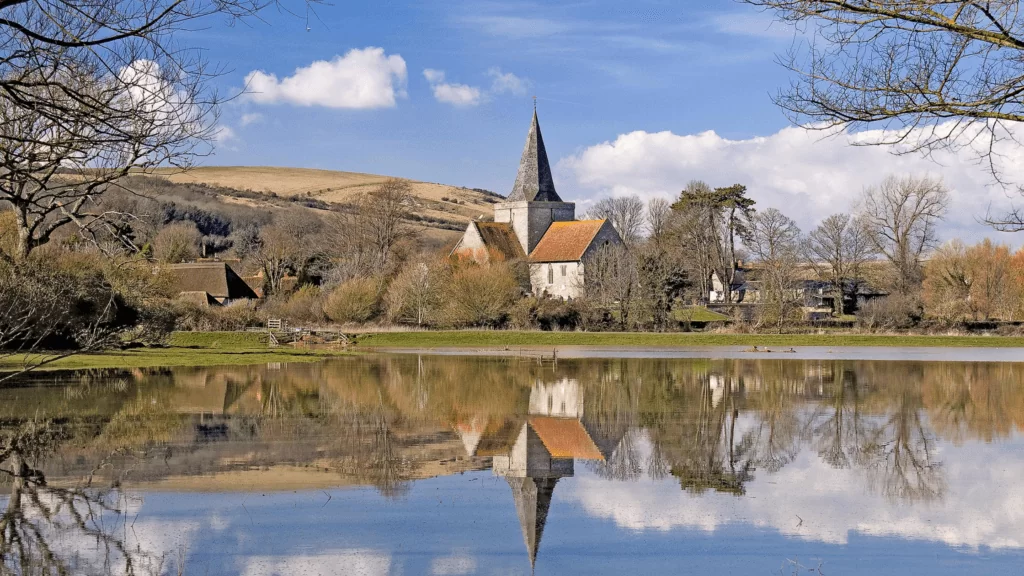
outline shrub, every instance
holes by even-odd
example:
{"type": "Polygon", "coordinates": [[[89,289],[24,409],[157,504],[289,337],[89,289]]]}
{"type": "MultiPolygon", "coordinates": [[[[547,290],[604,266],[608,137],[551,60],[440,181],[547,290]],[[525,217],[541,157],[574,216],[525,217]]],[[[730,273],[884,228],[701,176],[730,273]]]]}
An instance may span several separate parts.
{"type": "Polygon", "coordinates": [[[537,308],[537,323],[542,330],[574,330],[582,325],[582,316],[577,302],[557,299],[541,299],[537,308]]]}
{"type": "Polygon", "coordinates": [[[508,322],[513,306],[523,293],[514,269],[506,263],[497,262],[482,266],[468,265],[454,271],[444,291],[444,321],[453,326],[468,326],[501,327],[508,322]]]}
{"type": "Polygon", "coordinates": [[[522,330],[536,329],[539,325],[537,319],[537,312],[539,300],[533,296],[519,300],[513,305],[509,314],[509,322],[512,328],[522,330]]]}
{"type": "Polygon", "coordinates": [[[324,310],[328,318],[335,322],[342,323],[365,323],[376,317],[380,308],[379,282],[371,278],[354,278],[343,283],[328,295],[324,306],[324,310]]]}
{"type": "Polygon", "coordinates": [[[232,331],[244,330],[250,327],[265,326],[267,317],[257,306],[256,302],[242,300],[233,302],[226,306],[209,308],[216,321],[217,330],[232,331]]]}
{"type": "Polygon", "coordinates": [[[421,325],[436,323],[441,301],[441,291],[447,279],[444,268],[435,264],[418,262],[408,265],[393,279],[384,296],[384,307],[388,321],[421,325]]]}
{"type": "Polygon", "coordinates": [[[872,300],[867,302],[860,307],[856,314],[857,322],[859,326],[870,329],[908,329],[919,323],[922,318],[922,309],[919,299],[913,296],[891,295],[886,297],[872,300]]]}
{"type": "Polygon", "coordinates": [[[162,262],[169,263],[176,263],[192,261],[198,257],[202,235],[195,223],[188,221],[172,223],[160,230],[153,241],[153,249],[155,257],[162,262]]]}
{"type": "Polygon", "coordinates": [[[277,298],[268,303],[267,311],[269,315],[286,319],[294,324],[313,323],[321,323],[324,319],[324,298],[320,288],[306,283],[290,295],[277,298]]]}

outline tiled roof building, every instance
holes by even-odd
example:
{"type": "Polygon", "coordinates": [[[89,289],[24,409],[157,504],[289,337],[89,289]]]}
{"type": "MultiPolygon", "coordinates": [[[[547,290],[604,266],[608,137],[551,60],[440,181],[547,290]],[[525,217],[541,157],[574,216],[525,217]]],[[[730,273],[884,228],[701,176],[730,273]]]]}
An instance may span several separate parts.
{"type": "Polygon", "coordinates": [[[607,220],[576,221],[575,216],[575,203],[562,201],[556,190],[537,115],[535,109],[513,188],[505,202],[495,204],[494,222],[471,222],[452,255],[474,258],[482,263],[497,258],[505,260],[526,259],[530,264],[531,289],[534,293],[567,299],[579,296],[585,283],[585,260],[603,246],[622,244],[619,235],[607,220]]]}

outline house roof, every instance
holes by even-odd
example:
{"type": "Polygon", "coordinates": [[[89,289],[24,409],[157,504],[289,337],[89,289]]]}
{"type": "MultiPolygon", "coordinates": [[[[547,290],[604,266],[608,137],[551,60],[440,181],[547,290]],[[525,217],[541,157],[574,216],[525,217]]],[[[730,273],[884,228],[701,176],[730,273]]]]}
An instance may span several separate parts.
{"type": "Polygon", "coordinates": [[[172,281],[172,285],[176,292],[205,292],[215,298],[257,298],[256,294],[225,262],[202,262],[198,263],[178,264],[167,265],[165,269],[172,281]]]}
{"type": "Polygon", "coordinates": [[[478,231],[487,249],[499,254],[507,260],[524,259],[526,255],[510,223],[480,222],[475,222],[478,231]]]}
{"type": "Polygon", "coordinates": [[[564,262],[577,261],[581,259],[606,221],[602,220],[568,221],[553,222],[538,243],[530,255],[530,260],[534,262],[564,262]]]}
{"type": "Polygon", "coordinates": [[[186,301],[195,304],[203,306],[214,304],[217,302],[205,291],[182,291],[177,296],[176,300],[186,301]]]}
{"type": "Polygon", "coordinates": [[[528,419],[531,427],[540,439],[546,449],[553,458],[570,458],[596,460],[604,460],[605,458],[579,420],[570,418],[538,417],[528,419]]]}
{"type": "Polygon", "coordinates": [[[506,201],[541,201],[562,202],[556,191],[538,120],[535,109],[513,188],[506,201]]]}

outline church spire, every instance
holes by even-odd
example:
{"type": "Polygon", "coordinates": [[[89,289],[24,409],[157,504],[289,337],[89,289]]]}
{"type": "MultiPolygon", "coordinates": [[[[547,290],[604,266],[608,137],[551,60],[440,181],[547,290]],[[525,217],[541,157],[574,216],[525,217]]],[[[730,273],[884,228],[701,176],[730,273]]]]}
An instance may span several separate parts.
{"type": "Polygon", "coordinates": [[[541,201],[558,202],[562,201],[556,192],[547,155],[539,125],[535,102],[535,107],[531,125],[520,163],[515,183],[513,188],[507,199],[511,202],[518,201],[541,201]]]}

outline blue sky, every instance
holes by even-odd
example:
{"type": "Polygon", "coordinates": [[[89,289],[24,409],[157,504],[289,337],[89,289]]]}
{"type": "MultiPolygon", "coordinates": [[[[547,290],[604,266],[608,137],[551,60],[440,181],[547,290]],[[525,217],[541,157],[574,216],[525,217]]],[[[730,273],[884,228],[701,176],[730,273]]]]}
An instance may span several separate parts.
{"type": "Polygon", "coordinates": [[[329,60],[353,50],[379,46],[387,56],[399,55],[407,65],[406,96],[396,98],[395,106],[350,109],[238,101],[224,108],[223,121],[238,137],[221,145],[209,164],[283,165],[374,172],[460,185],[488,187],[504,194],[511,186],[535,94],[552,162],[629,130],[670,131],[683,134],[711,130],[732,139],[770,133],[786,125],[786,120],[771,102],[768,94],[787,80],[784,71],[773,63],[775,51],[788,47],[788,34],[751,8],[727,0],[718,2],[645,2],[519,3],[503,2],[343,3],[316,7],[307,33],[303,9],[295,16],[273,10],[262,13],[265,21],[198,32],[196,43],[208,47],[210,57],[231,71],[221,78],[225,93],[242,87],[247,73],[258,69],[282,78],[318,60],[329,60]],[[495,68],[523,80],[523,89],[484,97],[477,106],[456,106],[436,100],[422,70],[444,70],[447,82],[488,89],[493,79],[487,72],[495,68]],[[242,114],[261,114],[262,121],[240,126],[242,114]]]}
{"type": "MultiPolygon", "coordinates": [[[[998,235],[977,221],[989,205],[999,210],[1018,196],[996,185],[968,150],[931,157],[894,156],[886,149],[852,146],[862,136],[845,134],[831,138],[791,125],[770,98],[793,79],[774,59],[794,44],[793,32],[752,7],[731,0],[596,2],[389,2],[320,4],[310,16],[308,32],[304,4],[288,5],[296,14],[270,9],[259,19],[228,27],[221,22],[188,34],[187,42],[207,48],[209,58],[227,70],[218,80],[224,95],[251,90],[223,107],[222,138],[207,165],[270,165],[366,172],[507,192],[511,189],[536,94],[545,139],[561,197],[578,202],[580,214],[598,197],[625,194],[672,198],[692,178],[718,186],[745,183],[760,207],[779,207],[807,231],[832,212],[855,210],[861,191],[893,173],[942,177],[952,191],[952,206],[942,234],[975,240],[988,235],[1016,244],[1015,236],[998,235]]],[[[1024,184],[1024,151],[1008,142],[1006,178],[1024,184]]]]}

